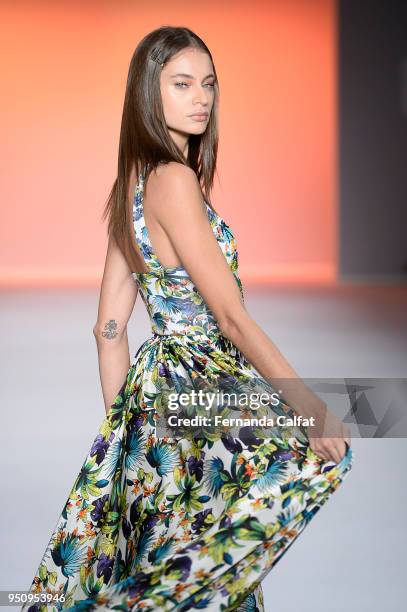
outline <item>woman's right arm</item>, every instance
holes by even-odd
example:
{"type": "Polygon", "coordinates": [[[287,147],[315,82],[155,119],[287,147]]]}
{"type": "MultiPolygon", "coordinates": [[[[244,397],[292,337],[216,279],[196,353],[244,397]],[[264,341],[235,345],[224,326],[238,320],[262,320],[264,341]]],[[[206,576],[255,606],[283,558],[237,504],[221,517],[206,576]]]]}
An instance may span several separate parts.
{"type": "Polygon", "coordinates": [[[152,214],[165,231],[183,265],[213,314],[222,332],[243,354],[254,367],[278,392],[282,392],[283,398],[296,413],[305,417],[315,416],[316,422],[322,423],[325,431],[329,425],[330,437],[310,437],[311,449],[326,459],[340,461],[345,451],[344,439],[349,442],[347,430],[339,420],[327,410],[326,406],[301,380],[274,343],[249,315],[244,306],[236,280],[214,235],[208,219],[196,174],[191,168],[175,162],[170,162],[160,171],[160,189],[155,192],[160,194],[150,202],[152,214]]]}

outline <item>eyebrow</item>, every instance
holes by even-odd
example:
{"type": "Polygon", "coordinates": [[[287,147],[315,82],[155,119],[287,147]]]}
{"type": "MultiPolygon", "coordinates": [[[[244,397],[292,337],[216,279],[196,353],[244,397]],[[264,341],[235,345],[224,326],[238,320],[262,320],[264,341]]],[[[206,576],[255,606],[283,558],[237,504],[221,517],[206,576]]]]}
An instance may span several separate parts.
{"type": "MultiPolygon", "coordinates": [[[[179,73],[171,75],[170,74],[170,78],[177,77],[183,77],[193,79],[195,79],[196,78],[192,75],[184,73],[179,73]]],[[[215,74],[211,73],[207,75],[206,75],[203,80],[204,80],[210,77],[214,77],[214,75],[215,74]]]]}

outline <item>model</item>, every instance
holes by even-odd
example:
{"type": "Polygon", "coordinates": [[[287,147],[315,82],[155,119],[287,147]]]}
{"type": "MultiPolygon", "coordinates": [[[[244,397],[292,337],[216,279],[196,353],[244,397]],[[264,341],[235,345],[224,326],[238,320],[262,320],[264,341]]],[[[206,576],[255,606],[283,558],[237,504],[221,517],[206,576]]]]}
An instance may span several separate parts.
{"type": "MultiPolygon", "coordinates": [[[[237,244],[232,229],[211,205],[209,196],[216,166],[219,85],[211,53],[201,39],[186,27],[161,27],[147,35],[136,48],[129,69],[120,137],[118,175],[106,206],[109,239],[95,332],[106,415],[68,496],[30,588],[30,599],[22,608],[32,611],[112,609],[154,611],[217,610],[266,611],[261,583],[349,472],[353,461],[348,430],[311,391],[304,393],[304,385],[267,335],[252,320],[245,308],[243,287],[239,277],[237,244]],[[281,420],[268,429],[240,427],[236,436],[223,425],[211,426],[209,404],[192,435],[177,436],[170,429],[161,434],[156,420],[165,403],[185,433],[192,422],[190,406],[170,405],[170,393],[213,388],[268,393],[274,398],[256,409],[261,416],[265,410],[281,420]],[[152,335],[142,344],[130,365],[126,328],[139,292],[151,319],[152,335]],[[314,422],[322,422],[325,435],[309,435],[314,422]],[[298,382],[297,386],[284,385],[284,381],[298,382]],[[289,424],[280,424],[286,414],[289,424]]],[[[230,404],[222,400],[215,404],[214,414],[230,414],[230,404]]],[[[237,411],[248,417],[247,406],[237,411]]]]}

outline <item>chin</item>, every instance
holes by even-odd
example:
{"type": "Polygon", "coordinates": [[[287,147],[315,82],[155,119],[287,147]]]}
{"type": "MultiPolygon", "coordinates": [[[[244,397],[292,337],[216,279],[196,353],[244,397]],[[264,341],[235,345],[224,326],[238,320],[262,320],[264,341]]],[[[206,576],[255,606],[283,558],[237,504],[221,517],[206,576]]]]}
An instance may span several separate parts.
{"type": "Polygon", "coordinates": [[[207,122],[205,123],[199,124],[197,123],[194,129],[189,128],[189,133],[194,134],[199,134],[204,133],[207,127],[207,122]]]}

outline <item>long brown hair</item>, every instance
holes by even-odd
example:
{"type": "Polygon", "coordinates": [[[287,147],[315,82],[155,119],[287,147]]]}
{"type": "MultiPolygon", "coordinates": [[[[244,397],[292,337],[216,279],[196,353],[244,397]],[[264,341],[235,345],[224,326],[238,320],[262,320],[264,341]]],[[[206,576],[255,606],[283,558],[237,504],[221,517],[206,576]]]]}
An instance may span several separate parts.
{"type": "Polygon", "coordinates": [[[162,26],[146,35],[136,47],[130,63],[127,80],[120,133],[117,177],[110,192],[102,217],[103,221],[108,216],[108,234],[113,236],[125,256],[131,270],[135,271],[139,268],[145,269],[145,263],[134,237],[132,206],[133,194],[129,194],[130,178],[133,171],[138,182],[141,173],[148,168],[148,174],[161,163],[173,161],[188,165],[195,171],[206,201],[212,207],[210,197],[216,165],[218,145],[218,109],[219,89],[217,77],[211,53],[199,36],[186,27],[162,26]],[[189,136],[188,157],[186,161],[181,151],[170,136],[164,117],[160,88],[160,63],[164,63],[181,50],[192,47],[207,52],[212,62],[214,77],[214,102],[205,133],[189,136]],[[156,61],[151,58],[151,53],[155,57],[156,61]]]}

